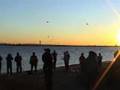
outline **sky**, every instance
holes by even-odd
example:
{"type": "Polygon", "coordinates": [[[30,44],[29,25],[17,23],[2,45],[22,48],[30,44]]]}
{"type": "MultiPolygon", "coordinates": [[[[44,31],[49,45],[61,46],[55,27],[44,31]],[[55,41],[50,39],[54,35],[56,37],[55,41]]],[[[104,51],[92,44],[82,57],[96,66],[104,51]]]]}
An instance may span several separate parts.
{"type": "Polygon", "coordinates": [[[0,0],[0,43],[39,43],[40,40],[43,44],[54,44],[75,45],[120,45],[120,0],[0,0]]]}

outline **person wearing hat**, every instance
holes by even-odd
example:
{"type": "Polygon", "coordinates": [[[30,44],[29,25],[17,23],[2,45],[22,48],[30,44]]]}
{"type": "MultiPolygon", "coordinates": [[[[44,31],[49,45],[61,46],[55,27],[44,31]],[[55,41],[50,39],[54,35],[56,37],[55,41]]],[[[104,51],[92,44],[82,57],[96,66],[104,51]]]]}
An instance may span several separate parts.
{"type": "Polygon", "coordinates": [[[52,67],[53,63],[52,62],[52,56],[50,52],[50,50],[51,49],[47,48],[43,50],[45,51],[42,56],[42,60],[44,64],[43,66],[43,70],[45,75],[45,81],[47,90],[52,90],[52,72],[53,74],[52,67]]]}

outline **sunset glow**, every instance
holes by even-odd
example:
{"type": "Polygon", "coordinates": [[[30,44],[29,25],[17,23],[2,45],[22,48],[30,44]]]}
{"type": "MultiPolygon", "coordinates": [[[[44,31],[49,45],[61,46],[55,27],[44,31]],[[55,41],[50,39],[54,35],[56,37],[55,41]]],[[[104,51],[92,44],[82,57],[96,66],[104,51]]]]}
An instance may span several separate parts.
{"type": "Polygon", "coordinates": [[[40,40],[43,44],[51,44],[78,45],[120,45],[120,34],[118,34],[118,30],[120,27],[120,16],[118,11],[120,11],[120,1],[118,0],[0,0],[0,43],[33,43],[38,44],[40,40]]]}
{"type": "Polygon", "coordinates": [[[117,36],[117,40],[119,46],[120,44],[120,30],[118,30],[117,36]]]}

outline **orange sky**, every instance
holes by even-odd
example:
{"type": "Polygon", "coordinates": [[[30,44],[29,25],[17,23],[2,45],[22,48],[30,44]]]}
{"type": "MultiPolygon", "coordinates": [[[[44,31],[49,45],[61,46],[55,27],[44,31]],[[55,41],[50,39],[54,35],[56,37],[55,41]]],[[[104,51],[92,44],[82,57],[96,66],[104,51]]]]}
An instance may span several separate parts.
{"type": "Polygon", "coordinates": [[[120,8],[120,3],[115,3],[118,1],[116,0],[74,0],[51,0],[53,1],[48,0],[44,1],[45,0],[23,0],[19,1],[13,0],[3,0],[1,1],[0,2],[0,43],[37,43],[41,40],[43,44],[55,44],[76,45],[120,45],[120,16],[118,12],[120,8]]]}

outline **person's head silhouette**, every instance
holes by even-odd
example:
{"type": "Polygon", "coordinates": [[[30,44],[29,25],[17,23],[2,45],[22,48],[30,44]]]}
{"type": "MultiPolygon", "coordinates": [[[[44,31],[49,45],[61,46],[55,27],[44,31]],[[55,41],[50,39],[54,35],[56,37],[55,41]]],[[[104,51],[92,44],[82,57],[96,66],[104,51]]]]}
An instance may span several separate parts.
{"type": "Polygon", "coordinates": [[[33,56],[35,56],[35,52],[33,52],[33,56]]]}
{"type": "Polygon", "coordinates": [[[17,56],[19,56],[19,52],[17,52],[17,56]]]}
{"type": "Polygon", "coordinates": [[[43,49],[46,51],[44,52],[49,52],[50,54],[50,49],[48,48],[43,49]]]}

